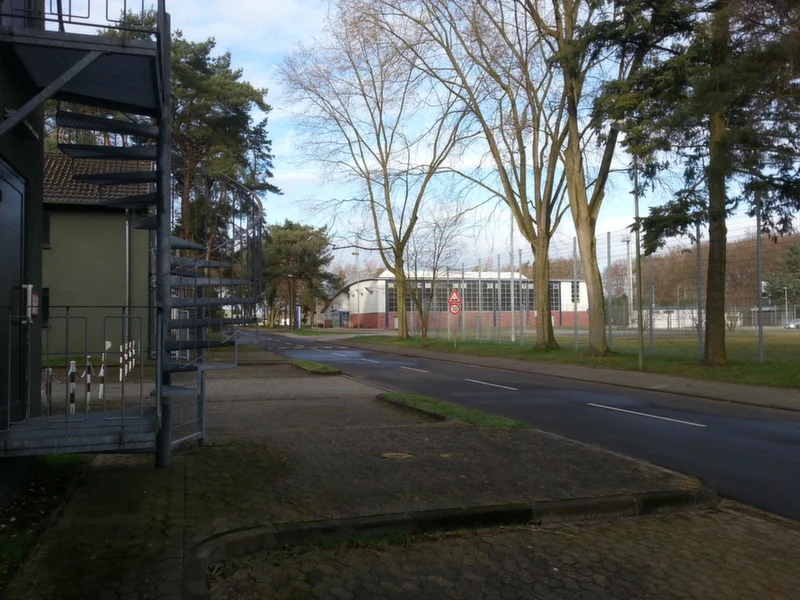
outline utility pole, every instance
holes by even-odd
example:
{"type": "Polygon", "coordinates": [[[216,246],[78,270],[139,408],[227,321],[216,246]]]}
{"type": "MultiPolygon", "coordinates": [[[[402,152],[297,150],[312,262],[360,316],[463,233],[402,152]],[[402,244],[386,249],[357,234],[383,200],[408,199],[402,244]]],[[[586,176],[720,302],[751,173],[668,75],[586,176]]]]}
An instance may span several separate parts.
{"type": "Polygon", "coordinates": [[[630,236],[626,236],[621,239],[626,243],[627,255],[627,264],[628,268],[627,279],[627,292],[628,308],[627,323],[630,324],[633,312],[633,290],[632,267],[630,244],[631,240],[630,236]]]}
{"type": "Polygon", "coordinates": [[[643,319],[642,266],[640,240],[639,192],[638,177],[638,156],[634,154],[633,168],[634,182],[634,199],[635,221],[636,226],[635,233],[635,246],[637,277],[637,301],[638,305],[637,322],[638,350],[638,370],[644,370],[644,342],[643,319]]]}
{"type": "MultiPolygon", "coordinates": [[[[639,165],[638,160],[638,155],[633,154],[633,181],[635,230],[634,228],[637,277],[637,302],[638,308],[637,317],[638,359],[638,369],[643,371],[644,365],[643,303],[642,282],[642,269],[640,235],[639,197],[640,193],[638,178],[639,165]]],[[[611,128],[621,132],[626,133],[629,129],[629,125],[623,121],[616,121],[611,124],[611,128]]],[[[630,237],[625,240],[628,244],[628,252],[629,274],[632,276],[630,264],[630,237]]]]}

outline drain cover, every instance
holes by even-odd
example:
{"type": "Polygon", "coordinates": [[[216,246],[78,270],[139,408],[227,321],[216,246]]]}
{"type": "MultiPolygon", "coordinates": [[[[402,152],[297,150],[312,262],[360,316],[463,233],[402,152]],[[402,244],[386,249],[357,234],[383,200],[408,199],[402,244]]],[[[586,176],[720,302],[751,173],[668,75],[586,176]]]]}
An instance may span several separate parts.
{"type": "Polygon", "coordinates": [[[381,458],[390,459],[407,459],[412,457],[413,455],[407,453],[399,452],[387,452],[380,455],[381,458]]]}

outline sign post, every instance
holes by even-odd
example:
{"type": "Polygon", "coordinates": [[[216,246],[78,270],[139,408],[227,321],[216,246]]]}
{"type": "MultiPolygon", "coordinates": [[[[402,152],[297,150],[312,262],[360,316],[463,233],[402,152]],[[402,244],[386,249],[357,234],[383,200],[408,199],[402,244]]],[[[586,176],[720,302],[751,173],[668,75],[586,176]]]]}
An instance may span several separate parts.
{"type": "MultiPolygon", "coordinates": [[[[448,303],[448,310],[449,314],[453,316],[457,316],[461,314],[462,306],[462,299],[457,289],[453,289],[449,295],[447,303],[448,303]]],[[[454,344],[454,348],[456,347],[456,343],[457,335],[453,337],[454,344]]]]}

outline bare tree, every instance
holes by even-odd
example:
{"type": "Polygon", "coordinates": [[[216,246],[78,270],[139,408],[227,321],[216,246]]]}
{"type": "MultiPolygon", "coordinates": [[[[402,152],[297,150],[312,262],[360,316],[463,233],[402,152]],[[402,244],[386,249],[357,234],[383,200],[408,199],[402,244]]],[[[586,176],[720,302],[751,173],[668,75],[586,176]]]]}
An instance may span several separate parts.
{"type": "Polygon", "coordinates": [[[369,224],[371,233],[369,243],[376,248],[387,269],[395,276],[398,299],[398,337],[408,337],[406,307],[402,300],[406,294],[405,259],[407,246],[419,219],[421,205],[433,184],[435,176],[450,154],[459,146],[464,113],[455,110],[458,100],[445,90],[431,86],[418,70],[409,67],[409,59],[401,55],[382,29],[364,17],[358,0],[340,0],[331,9],[323,39],[309,47],[301,47],[287,56],[280,70],[289,96],[301,109],[300,123],[308,134],[303,147],[312,158],[327,166],[332,175],[358,182],[362,192],[353,198],[331,202],[328,208],[338,212],[358,207],[369,224]]]}
{"type": "Polygon", "coordinates": [[[591,353],[604,355],[608,350],[605,327],[605,312],[602,276],[598,265],[595,228],[604,198],[618,137],[618,131],[612,128],[602,134],[598,157],[587,156],[587,151],[601,124],[591,122],[590,115],[593,103],[602,93],[602,82],[624,82],[639,73],[648,53],[673,32],[672,26],[674,19],[667,18],[662,12],[636,3],[629,9],[625,2],[597,2],[593,0],[515,0],[523,6],[549,51],[549,63],[553,71],[558,73],[559,85],[566,97],[566,142],[563,159],[570,210],[575,228],[586,282],[590,319],[589,344],[591,353]],[[636,44],[621,44],[617,49],[606,43],[637,20],[648,25],[638,30],[636,44]]]}
{"type": "Polygon", "coordinates": [[[452,168],[490,194],[500,199],[510,208],[516,226],[530,245],[535,258],[534,273],[535,304],[537,319],[537,347],[544,349],[557,347],[552,325],[549,296],[550,273],[548,255],[551,239],[567,208],[564,169],[559,167],[566,138],[567,96],[549,62],[553,49],[535,27],[528,27],[529,22],[522,6],[511,0],[462,0],[458,2],[442,2],[438,0],[373,0],[378,8],[377,18],[405,56],[412,57],[414,67],[459,98],[482,134],[478,142],[482,143],[480,163],[473,170],[460,166],[452,168]]]}
{"type": "Polygon", "coordinates": [[[411,238],[407,250],[408,277],[413,281],[409,287],[409,293],[418,315],[422,339],[427,341],[430,315],[436,301],[437,282],[444,271],[455,269],[458,259],[462,253],[461,239],[468,229],[467,214],[469,210],[462,199],[454,199],[449,202],[440,203],[424,211],[424,215],[411,238]]]}

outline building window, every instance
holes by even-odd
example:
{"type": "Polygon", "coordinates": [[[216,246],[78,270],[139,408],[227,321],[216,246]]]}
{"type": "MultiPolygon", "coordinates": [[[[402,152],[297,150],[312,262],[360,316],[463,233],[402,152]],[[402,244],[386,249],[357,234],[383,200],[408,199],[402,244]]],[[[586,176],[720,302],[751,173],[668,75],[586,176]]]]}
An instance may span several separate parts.
{"type": "Polygon", "coordinates": [[[561,310],[561,289],[560,282],[554,282],[550,281],[550,311],[557,312],[561,310]]]}
{"type": "Polygon", "coordinates": [[[580,303],[580,283],[574,280],[571,284],[572,303],[580,303]]]}
{"type": "Polygon", "coordinates": [[[51,248],[51,216],[49,212],[44,212],[42,219],[42,248],[51,248]]]}
{"type": "Polygon", "coordinates": [[[40,296],[40,305],[39,309],[40,311],[41,327],[49,327],[50,305],[50,292],[49,288],[42,288],[40,296]]]}

